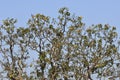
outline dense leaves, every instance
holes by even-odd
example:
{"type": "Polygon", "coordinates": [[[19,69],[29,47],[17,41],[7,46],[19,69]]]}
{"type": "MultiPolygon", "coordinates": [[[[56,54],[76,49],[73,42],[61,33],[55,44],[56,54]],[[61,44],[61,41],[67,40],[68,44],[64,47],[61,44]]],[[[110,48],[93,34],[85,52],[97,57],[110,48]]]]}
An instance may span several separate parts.
{"type": "Polygon", "coordinates": [[[32,15],[30,19],[28,21],[28,27],[16,27],[15,23],[18,21],[12,18],[10,19],[3,20],[3,23],[0,28],[0,52],[1,75],[0,79],[22,80],[42,80],[46,79],[51,80],[56,80],[60,79],[65,80],[73,79],[78,80],[93,80],[92,76],[97,77],[94,79],[100,79],[104,78],[115,79],[120,78],[119,73],[120,73],[119,69],[120,65],[119,60],[120,60],[119,47],[120,43],[118,40],[118,35],[114,26],[113,27],[107,24],[103,25],[102,24],[94,25],[93,25],[89,27],[85,27],[85,25],[82,21],[82,17],[80,16],[76,16],[71,14],[67,8],[61,8],[59,11],[60,14],[57,19],[51,18],[42,14],[40,14],[32,15]]]}

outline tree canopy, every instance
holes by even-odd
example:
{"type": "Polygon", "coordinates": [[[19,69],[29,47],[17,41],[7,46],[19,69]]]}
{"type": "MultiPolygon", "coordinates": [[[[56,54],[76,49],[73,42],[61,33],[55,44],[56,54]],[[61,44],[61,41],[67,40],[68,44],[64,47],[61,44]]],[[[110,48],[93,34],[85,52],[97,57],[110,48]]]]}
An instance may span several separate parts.
{"type": "Polygon", "coordinates": [[[31,16],[27,23],[28,26],[24,27],[18,27],[14,24],[17,23],[17,20],[12,18],[5,19],[0,27],[0,66],[1,64],[0,71],[0,79],[2,80],[6,79],[11,80],[67,80],[71,79],[78,80],[93,80],[96,76],[96,80],[97,79],[107,78],[113,80],[119,78],[120,78],[120,62],[119,64],[120,59],[119,46],[120,44],[119,37],[116,31],[116,27],[112,26],[108,24],[102,24],[92,25],[88,27],[86,27],[85,23],[82,22],[82,18],[81,16],[77,16],[69,12],[68,8],[64,7],[59,10],[59,14],[57,18],[51,18],[42,14],[38,14],[32,15],[31,16]],[[32,55],[36,55],[34,60],[32,55]]]}

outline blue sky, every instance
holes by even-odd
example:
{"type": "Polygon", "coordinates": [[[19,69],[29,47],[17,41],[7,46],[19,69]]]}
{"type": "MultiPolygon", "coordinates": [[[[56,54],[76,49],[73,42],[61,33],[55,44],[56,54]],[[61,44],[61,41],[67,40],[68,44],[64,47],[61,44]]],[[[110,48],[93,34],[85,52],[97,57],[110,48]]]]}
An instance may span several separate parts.
{"type": "Polygon", "coordinates": [[[71,13],[75,13],[77,15],[83,16],[83,20],[86,24],[87,25],[97,24],[100,23],[105,24],[109,24],[113,26],[116,26],[119,31],[120,29],[119,27],[120,23],[120,9],[119,11],[120,5],[120,0],[73,0],[54,0],[0,0],[0,25],[2,20],[8,18],[8,17],[13,18],[17,18],[18,20],[18,26],[26,26],[26,21],[27,23],[28,18],[30,18],[31,14],[41,13],[52,17],[57,17],[58,15],[58,10],[62,7],[68,7],[71,12],[71,13]]]}

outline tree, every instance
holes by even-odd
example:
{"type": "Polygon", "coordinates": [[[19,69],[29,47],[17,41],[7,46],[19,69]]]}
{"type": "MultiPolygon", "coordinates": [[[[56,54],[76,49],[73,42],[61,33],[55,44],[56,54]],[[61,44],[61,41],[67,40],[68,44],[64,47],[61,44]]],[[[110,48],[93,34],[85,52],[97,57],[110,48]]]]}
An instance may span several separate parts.
{"type": "Polygon", "coordinates": [[[113,27],[107,24],[103,25],[101,24],[93,25],[89,27],[85,27],[85,25],[82,21],[82,17],[80,16],[76,16],[71,14],[68,9],[64,7],[59,10],[60,15],[59,15],[57,19],[53,18],[51,18],[42,14],[40,14],[32,15],[30,19],[28,21],[28,27],[16,27],[15,24],[17,20],[10,18],[3,20],[3,23],[0,28],[0,49],[1,57],[0,61],[1,67],[1,79],[20,80],[44,80],[46,79],[51,80],[62,79],[66,80],[70,79],[81,80],[93,80],[92,76],[97,75],[96,78],[100,79],[105,78],[113,79],[120,78],[119,73],[120,73],[119,69],[120,65],[119,61],[120,59],[119,47],[120,43],[118,37],[118,35],[116,31],[116,27],[113,26],[113,27]],[[31,62],[29,61],[33,57],[29,54],[33,54],[37,55],[35,59],[31,62]],[[31,70],[30,75],[27,69],[31,70]]]}

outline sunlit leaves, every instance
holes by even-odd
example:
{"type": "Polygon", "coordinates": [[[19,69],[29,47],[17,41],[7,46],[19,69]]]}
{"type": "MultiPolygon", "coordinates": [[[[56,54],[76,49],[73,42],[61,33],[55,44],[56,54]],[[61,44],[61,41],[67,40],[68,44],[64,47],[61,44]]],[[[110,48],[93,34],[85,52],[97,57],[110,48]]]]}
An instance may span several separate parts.
{"type": "Polygon", "coordinates": [[[9,20],[7,20],[3,21],[3,22],[5,26],[9,26],[10,25],[8,21],[9,20]]]}
{"type": "Polygon", "coordinates": [[[41,14],[37,14],[35,15],[36,19],[41,20],[48,21],[49,19],[49,18],[41,14]]]}
{"type": "Polygon", "coordinates": [[[81,16],[79,16],[78,19],[79,20],[81,21],[83,17],[81,16]]]}
{"type": "Polygon", "coordinates": [[[61,66],[63,70],[64,71],[68,71],[69,69],[69,63],[67,62],[62,62],[61,66]]]}
{"type": "Polygon", "coordinates": [[[102,68],[107,65],[107,61],[106,61],[102,63],[98,63],[96,66],[95,64],[95,68],[102,68]]]}
{"type": "Polygon", "coordinates": [[[84,68],[85,67],[89,66],[89,63],[84,57],[82,61],[83,63],[84,68]]]}
{"type": "Polygon", "coordinates": [[[68,12],[68,8],[64,7],[65,8],[61,8],[59,11],[59,13],[68,15],[69,17],[70,13],[68,12]]]}
{"type": "Polygon", "coordinates": [[[69,31],[72,31],[76,28],[74,26],[70,26],[69,29],[69,31]]]}
{"type": "Polygon", "coordinates": [[[110,27],[106,24],[104,27],[104,30],[108,30],[109,28],[110,27]]]}
{"type": "Polygon", "coordinates": [[[10,26],[16,23],[17,21],[18,20],[11,18],[12,19],[7,18],[9,19],[3,20],[3,25],[8,26],[10,26]]]}

